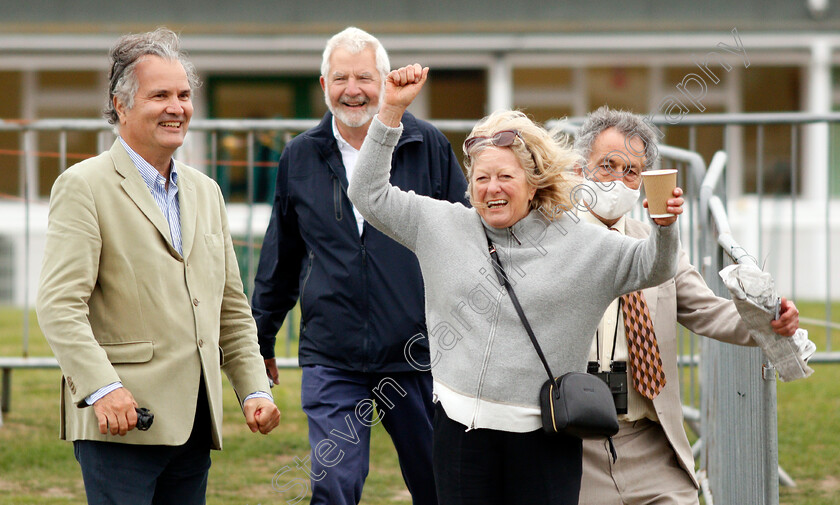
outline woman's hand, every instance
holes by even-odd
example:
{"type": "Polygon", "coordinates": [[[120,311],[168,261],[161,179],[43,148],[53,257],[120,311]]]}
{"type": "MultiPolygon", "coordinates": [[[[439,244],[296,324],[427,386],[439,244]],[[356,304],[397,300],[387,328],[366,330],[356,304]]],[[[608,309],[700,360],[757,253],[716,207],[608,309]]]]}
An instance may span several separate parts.
{"type": "Polygon", "coordinates": [[[386,125],[392,127],[398,127],[404,112],[418,94],[427,79],[429,68],[424,68],[417,64],[413,64],[390,72],[386,77],[385,86],[385,94],[378,115],[380,120],[386,125]]]}
{"type": "MultiPolygon", "coordinates": [[[[663,218],[653,218],[654,223],[660,226],[668,226],[677,221],[677,215],[681,214],[683,211],[682,207],[684,203],[684,199],[682,197],[683,191],[680,187],[676,187],[673,192],[673,196],[676,197],[668,200],[666,209],[668,213],[674,214],[674,216],[663,218]]],[[[643,202],[643,207],[648,209],[648,202],[646,197],[643,202]]]]}

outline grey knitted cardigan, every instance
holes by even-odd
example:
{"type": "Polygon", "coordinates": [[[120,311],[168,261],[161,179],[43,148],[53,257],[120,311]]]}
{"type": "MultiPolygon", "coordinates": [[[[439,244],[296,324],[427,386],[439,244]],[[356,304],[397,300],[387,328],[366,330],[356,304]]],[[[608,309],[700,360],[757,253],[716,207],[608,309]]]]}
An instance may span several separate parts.
{"type": "MultiPolygon", "coordinates": [[[[539,429],[538,391],[548,377],[504,288],[499,283],[493,269],[485,233],[489,234],[513,283],[517,295],[555,375],[584,370],[594,331],[609,303],[621,294],[660,284],[675,275],[679,245],[677,226],[652,226],[653,232],[647,240],[633,239],[584,223],[569,212],[550,222],[535,210],[508,229],[495,229],[486,224],[475,209],[406,192],[389,184],[390,159],[403,128],[388,128],[375,117],[364,142],[349,190],[349,198],[368,222],[417,254],[425,285],[426,317],[435,391],[449,417],[469,428],[489,428],[517,432],[539,429]]],[[[406,358],[412,361],[410,345],[406,347],[406,358]]]]}

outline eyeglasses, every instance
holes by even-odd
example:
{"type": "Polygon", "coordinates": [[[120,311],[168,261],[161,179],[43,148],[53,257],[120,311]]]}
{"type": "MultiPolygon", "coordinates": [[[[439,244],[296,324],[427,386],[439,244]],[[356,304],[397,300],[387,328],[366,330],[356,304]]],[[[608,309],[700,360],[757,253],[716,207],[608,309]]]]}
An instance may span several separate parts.
{"type": "Polygon", "coordinates": [[[502,130],[491,136],[475,136],[467,138],[464,142],[463,146],[464,150],[468,157],[470,156],[468,153],[476,144],[482,141],[487,141],[492,145],[498,147],[510,147],[518,138],[529,153],[534,161],[535,167],[537,166],[536,159],[524,139],[517,130],[502,130]]]}

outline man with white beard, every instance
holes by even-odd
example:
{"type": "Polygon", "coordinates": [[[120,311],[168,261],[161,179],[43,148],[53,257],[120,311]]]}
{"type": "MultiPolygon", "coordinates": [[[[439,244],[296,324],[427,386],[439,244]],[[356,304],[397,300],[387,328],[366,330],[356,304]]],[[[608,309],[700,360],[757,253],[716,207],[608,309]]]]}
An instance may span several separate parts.
{"type": "MultiPolygon", "coordinates": [[[[395,444],[404,478],[415,504],[436,504],[432,464],[432,387],[425,323],[423,283],[415,255],[365,222],[345,194],[360,150],[384,92],[385,78],[390,69],[387,53],[375,37],[352,26],[330,38],[323,55],[320,81],[329,111],[318,126],[297,136],[286,146],[280,159],[272,214],[261,252],[252,303],[263,358],[270,378],[279,383],[274,351],[275,337],[286,315],[300,298],[301,313],[299,360],[302,370],[302,407],[308,419],[311,456],[296,458],[297,468],[311,480],[312,504],[358,504],[368,471],[370,428],[381,421],[395,444]]],[[[404,130],[392,158],[391,183],[403,189],[451,202],[465,203],[466,181],[446,136],[429,124],[408,114],[403,117],[404,130]]],[[[283,490],[309,485],[304,479],[290,479],[283,490]]]]}

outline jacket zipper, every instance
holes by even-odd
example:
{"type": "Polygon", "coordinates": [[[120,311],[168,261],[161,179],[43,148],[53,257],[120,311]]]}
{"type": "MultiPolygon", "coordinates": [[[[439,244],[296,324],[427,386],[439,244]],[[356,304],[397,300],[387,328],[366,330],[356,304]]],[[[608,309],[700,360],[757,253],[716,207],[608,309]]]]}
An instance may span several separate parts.
{"type": "MultiPolygon", "coordinates": [[[[494,341],[499,318],[501,311],[501,301],[504,293],[500,289],[496,299],[496,316],[492,324],[482,364],[478,387],[476,394],[476,400],[472,418],[467,431],[475,429],[475,424],[479,409],[481,395],[486,374],[491,350],[494,341]]],[[[509,240],[509,247],[511,246],[509,240]]]]}
{"type": "MultiPolygon", "coordinates": [[[[363,358],[362,366],[363,372],[368,372],[368,359],[370,344],[369,325],[370,312],[369,303],[367,265],[366,252],[363,235],[367,226],[367,221],[363,225],[362,234],[358,234],[358,229],[355,217],[351,211],[353,218],[349,220],[354,233],[358,235],[362,262],[362,288],[364,291],[362,303],[364,304],[363,314],[364,328],[364,336],[362,348],[363,358]]],[[[331,168],[330,176],[333,181],[334,216],[337,221],[341,221],[343,217],[342,204],[342,186],[339,177],[331,168]]]]}
{"type": "MultiPolygon", "coordinates": [[[[367,258],[366,260],[366,247],[362,236],[360,236],[360,247],[361,247],[363,286],[364,291],[363,302],[365,306],[364,315],[364,334],[365,336],[363,342],[363,371],[368,372],[368,356],[370,344],[369,322],[370,314],[368,291],[367,258]]],[[[364,234],[364,229],[367,225],[366,221],[363,225],[363,236],[364,234]]],[[[355,221],[353,224],[355,229],[355,221]]]]}
{"type": "Polygon", "coordinates": [[[523,244],[522,243],[518,238],[514,232],[513,227],[514,226],[512,226],[508,228],[510,234],[517,243],[517,244],[521,246],[523,244]]]}

